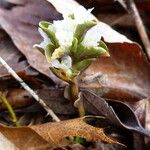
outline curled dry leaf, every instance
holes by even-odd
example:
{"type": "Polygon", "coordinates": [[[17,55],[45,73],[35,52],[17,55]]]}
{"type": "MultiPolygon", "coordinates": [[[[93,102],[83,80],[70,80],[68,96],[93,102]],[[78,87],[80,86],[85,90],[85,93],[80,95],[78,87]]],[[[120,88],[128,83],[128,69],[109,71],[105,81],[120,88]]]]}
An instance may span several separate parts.
{"type": "Polygon", "coordinates": [[[121,144],[114,140],[113,140],[107,136],[105,134],[102,128],[98,128],[93,126],[86,123],[88,119],[93,118],[95,117],[90,116],[86,116],[88,117],[74,119],[55,123],[49,123],[38,125],[26,127],[12,128],[0,125],[0,132],[10,141],[17,147],[22,149],[22,150],[31,148],[36,149],[44,148],[43,149],[48,147],[51,148],[62,146],[67,145],[65,144],[71,143],[64,138],[69,137],[77,136],[85,138],[88,141],[103,141],[112,144],[121,144]]]}
{"type": "Polygon", "coordinates": [[[97,115],[107,117],[105,118],[109,119],[110,123],[113,125],[130,130],[134,132],[137,132],[146,136],[150,137],[150,132],[146,131],[141,125],[138,118],[137,117],[131,108],[126,104],[122,102],[118,101],[114,101],[110,100],[106,101],[103,98],[99,97],[93,93],[88,91],[86,91],[84,90],[81,94],[81,99],[80,99],[83,103],[85,108],[89,114],[97,115]]]}

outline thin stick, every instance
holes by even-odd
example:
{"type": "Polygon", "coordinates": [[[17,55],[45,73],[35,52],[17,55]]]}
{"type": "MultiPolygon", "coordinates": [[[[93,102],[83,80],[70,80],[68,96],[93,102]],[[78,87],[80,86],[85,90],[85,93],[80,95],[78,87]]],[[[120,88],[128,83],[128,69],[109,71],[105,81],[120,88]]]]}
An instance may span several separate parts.
{"type": "Polygon", "coordinates": [[[136,26],[140,35],[142,41],[146,50],[147,54],[150,60],[150,42],[148,36],[146,32],[146,30],[144,26],[143,22],[140,16],[137,8],[134,1],[133,0],[129,0],[129,10],[130,10],[132,15],[133,15],[134,20],[136,24],[136,26]]]}
{"type": "Polygon", "coordinates": [[[9,112],[12,119],[12,121],[18,128],[20,125],[18,121],[15,113],[12,107],[6,98],[2,93],[1,91],[0,94],[0,100],[1,100],[8,110],[8,112],[9,112]]]}
{"type": "Polygon", "coordinates": [[[36,101],[40,103],[47,112],[49,116],[50,115],[54,121],[59,122],[60,120],[53,111],[53,110],[48,107],[44,101],[40,98],[39,97],[26,83],[22,80],[10,66],[6,63],[4,59],[0,57],[0,61],[1,63],[13,77],[22,85],[22,87],[32,95],[36,101]]]}
{"type": "Polygon", "coordinates": [[[125,3],[123,0],[117,0],[124,8],[128,8],[126,10],[131,14],[135,22],[135,24],[136,26],[142,41],[144,46],[149,59],[150,59],[150,42],[145,28],[142,20],[140,16],[137,8],[135,4],[134,0],[129,0],[127,1],[127,6],[125,3]],[[125,5],[128,7],[124,7],[124,5],[125,5]],[[121,4],[125,4],[123,5],[121,4]]]}

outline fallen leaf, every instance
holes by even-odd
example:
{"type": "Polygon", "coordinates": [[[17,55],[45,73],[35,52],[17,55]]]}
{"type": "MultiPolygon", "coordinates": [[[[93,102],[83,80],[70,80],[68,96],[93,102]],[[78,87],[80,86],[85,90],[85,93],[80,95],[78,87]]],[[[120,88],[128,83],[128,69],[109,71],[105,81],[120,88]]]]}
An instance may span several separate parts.
{"type": "Polygon", "coordinates": [[[32,67],[36,69],[40,72],[48,76],[54,81],[61,83],[63,82],[58,79],[58,78],[51,73],[49,69],[49,65],[44,57],[37,49],[33,48],[33,45],[36,43],[41,42],[41,37],[38,31],[38,23],[42,20],[52,21],[61,18],[61,16],[55,9],[52,5],[44,0],[35,0],[37,1],[32,0],[28,0],[23,6],[18,6],[20,5],[14,6],[11,10],[3,9],[5,8],[0,9],[0,24],[5,31],[9,34],[14,43],[17,47],[26,57],[29,63],[32,67]]]}
{"type": "Polygon", "coordinates": [[[126,104],[122,102],[118,101],[114,101],[110,100],[106,101],[106,100],[98,96],[91,92],[87,91],[83,91],[81,94],[81,98],[80,99],[83,103],[85,108],[88,113],[89,114],[101,116],[103,116],[109,119],[110,123],[113,125],[130,130],[134,132],[137,132],[146,136],[150,137],[150,132],[146,131],[141,125],[138,118],[137,117],[134,113],[132,109],[126,104]]]}
{"type": "Polygon", "coordinates": [[[64,98],[64,90],[62,89],[50,88],[52,89],[48,88],[50,89],[43,89],[37,90],[37,93],[45,102],[56,114],[65,115],[73,115],[77,114],[76,110],[73,105],[71,101],[64,98]]]}
{"type": "Polygon", "coordinates": [[[87,88],[91,89],[101,96],[105,97],[119,100],[124,101],[136,101],[150,96],[150,89],[149,91],[150,83],[150,64],[144,55],[141,51],[139,45],[131,43],[107,43],[108,47],[109,47],[110,57],[97,59],[92,65],[83,72],[81,79],[82,83],[80,82],[79,82],[81,87],[87,88]]]}
{"type": "Polygon", "coordinates": [[[146,111],[149,110],[149,106],[147,109],[147,107],[149,104],[149,99],[147,98],[148,99],[143,99],[136,102],[129,102],[127,103],[133,110],[136,115],[139,119],[142,125],[144,126],[148,123],[145,123],[146,117],[147,116],[146,111]]]}
{"type": "MultiPolygon", "coordinates": [[[[41,89],[37,86],[35,90],[39,97],[44,100],[44,101],[56,114],[65,115],[75,115],[77,114],[76,110],[73,105],[72,102],[64,98],[64,93],[63,89],[53,88],[54,87],[48,88],[41,88],[41,89]]],[[[33,108],[31,106],[31,110],[29,110],[28,106],[34,104],[35,102],[35,101],[32,96],[28,92],[21,88],[11,87],[11,85],[10,81],[6,80],[4,82],[0,82],[0,84],[5,84],[3,83],[8,82],[10,83],[9,87],[5,87],[4,93],[5,94],[7,99],[10,103],[13,108],[16,109],[17,112],[24,112],[24,113],[29,111],[31,112],[35,112],[33,108]],[[23,108],[24,107],[26,108],[23,108]],[[19,110],[21,111],[18,111],[19,110]]],[[[6,110],[6,106],[1,102],[0,103],[0,112],[6,110]]],[[[39,109],[39,107],[35,110],[39,109]]],[[[14,82],[11,83],[15,84],[14,82]]],[[[34,86],[33,83],[32,86],[34,86]]]]}
{"type": "Polygon", "coordinates": [[[28,127],[13,128],[4,126],[1,125],[0,127],[0,131],[4,136],[5,137],[19,149],[24,150],[28,149],[39,150],[47,150],[45,149],[51,148],[50,144],[39,135],[31,129],[28,127]]]}
{"type": "MultiPolygon", "coordinates": [[[[13,43],[7,34],[2,30],[0,30],[0,56],[8,62],[13,69],[17,72],[23,71],[24,70],[28,71],[28,69],[27,69],[29,66],[27,62],[24,58],[24,57],[18,50],[14,45],[13,43]]],[[[6,69],[0,64],[0,77],[4,77],[4,76],[8,75],[8,73],[6,69]]]]}
{"type": "MultiPolygon", "coordinates": [[[[26,91],[22,89],[9,89],[11,90],[7,90],[9,91],[5,94],[7,99],[12,107],[15,109],[15,108],[19,108],[27,106],[33,104],[34,101],[31,95],[26,91]]],[[[0,111],[4,110],[5,108],[6,110],[6,107],[0,100],[0,111]]]]}
{"type": "Polygon", "coordinates": [[[1,149],[10,150],[16,150],[19,148],[15,147],[15,145],[8,140],[5,136],[2,136],[4,135],[0,133],[0,145],[1,149]]]}
{"type": "Polygon", "coordinates": [[[32,126],[26,127],[12,128],[0,125],[0,132],[10,141],[17,147],[22,149],[22,150],[31,148],[34,149],[43,148],[47,147],[52,148],[67,145],[65,144],[71,143],[64,138],[69,137],[77,136],[85,138],[88,141],[102,141],[113,144],[121,144],[117,142],[117,141],[110,138],[104,133],[103,128],[98,128],[88,124],[87,120],[94,118],[93,116],[89,116],[81,118],[80,118],[54,123],[47,123],[39,125],[32,126]]]}

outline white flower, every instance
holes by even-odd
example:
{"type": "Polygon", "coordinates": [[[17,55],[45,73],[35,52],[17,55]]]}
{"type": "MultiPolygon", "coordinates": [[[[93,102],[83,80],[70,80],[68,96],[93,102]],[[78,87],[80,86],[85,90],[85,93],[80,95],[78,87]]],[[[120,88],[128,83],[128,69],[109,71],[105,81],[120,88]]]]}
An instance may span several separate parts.
{"type": "Polygon", "coordinates": [[[90,21],[94,19],[92,15],[91,16],[91,12],[93,9],[94,8],[86,10],[84,7],[80,6],[74,13],[75,19],[78,24],[81,24],[85,22],[86,21],[90,21]]]}
{"type": "Polygon", "coordinates": [[[83,7],[84,6],[80,6],[78,7],[77,8],[72,10],[72,13],[71,11],[68,15],[68,13],[63,15],[63,16],[66,20],[70,14],[73,14],[76,24],[81,24],[85,22],[86,21],[94,20],[94,18],[91,13],[91,11],[95,8],[89,9],[88,10],[83,7]]]}
{"type": "Polygon", "coordinates": [[[101,39],[102,35],[101,34],[101,27],[98,25],[97,25],[93,27],[89,30],[87,32],[82,42],[83,45],[87,47],[97,47],[99,43],[98,43],[101,39]]]}
{"type": "Polygon", "coordinates": [[[53,21],[53,23],[52,24],[48,22],[41,22],[40,25],[39,31],[42,37],[43,37],[43,41],[38,45],[34,45],[36,46],[43,49],[45,53],[45,54],[52,66],[52,67],[59,68],[65,70],[69,70],[72,66],[72,58],[69,56],[71,52],[70,48],[74,39],[78,42],[76,42],[76,47],[81,46],[80,44],[81,44],[85,47],[94,47],[96,50],[98,47],[98,45],[101,38],[100,30],[101,30],[98,26],[94,26],[97,24],[94,20],[93,22],[94,18],[91,14],[92,9],[87,10],[83,7],[81,6],[76,9],[77,10],[72,10],[72,14],[67,14],[63,15],[64,19],[62,20],[53,21]],[[46,46],[49,44],[49,47],[46,46]]]}
{"type": "MultiPolygon", "coordinates": [[[[59,44],[62,48],[67,50],[71,45],[73,40],[73,36],[76,30],[76,28],[79,24],[83,24],[84,22],[93,20],[93,16],[90,14],[93,9],[86,10],[84,7],[80,6],[75,11],[74,9],[72,13],[74,17],[74,18],[69,17],[70,14],[68,14],[64,15],[64,20],[61,20],[53,21],[53,24],[50,24],[48,27],[48,29],[54,33],[59,44]]],[[[51,41],[44,31],[43,30],[39,28],[39,31],[44,40],[44,41],[39,44],[39,48],[40,47],[44,49],[51,41]]]]}
{"type": "Polygon", "coordinates": [[[60,61],[57,59],[53,60],[51,63],[52,67],[58,68],[61,69],[66,70],[66,71],[72,67],[72,61],[71,57],[67,55],[68,56],[64,56],[60,59],[62,60],[60,61]]]}
{"type": "Polygon", "coordinates": [[[66,20],[55,21],[53,22],[53,26],[56,37],[58,39],[60,47],[61,46],[67,48],[70,46],[71,46],[73,38],[74,33],[76,28],[76,24],[75,24],[74,20],[70,19],[64,19],[66,20]]]}

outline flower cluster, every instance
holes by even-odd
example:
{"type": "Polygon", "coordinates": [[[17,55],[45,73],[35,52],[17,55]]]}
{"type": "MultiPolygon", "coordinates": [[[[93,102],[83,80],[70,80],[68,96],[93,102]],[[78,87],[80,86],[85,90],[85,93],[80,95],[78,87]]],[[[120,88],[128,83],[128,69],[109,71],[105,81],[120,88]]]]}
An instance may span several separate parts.
{"type": "MultiPolygon", "coordinates": [[[[39,31],[42,37],[43,37],[43,41],[39,44],[34,45],[46,56],[47,61],[51,64],[51,69],[58,77],[60,73],[61,73],[65,74],[65,78],[64,76],[63,79],[67,81],[72,78],[76,76],[82,71],[90,65],[93,60],[97,57],[101,55],[109,55],[107,48],[107,46],[101,40],[101,35],[100,35],[98,30],[93,31],[92,28],[97,25],[97,21],[92,18],[94,17],[90,14],[92,10],[92,9],[87,10],[83,7],[79,7],[78,9],[71,14],[67,14],[63,16],[65,18],[62,20],[53,21],[53,23],[48,23],[50,22],[43,21],[39,23],[39,31]]],[[[60,75],[62,79],[62,74],[60,75]]]]}

